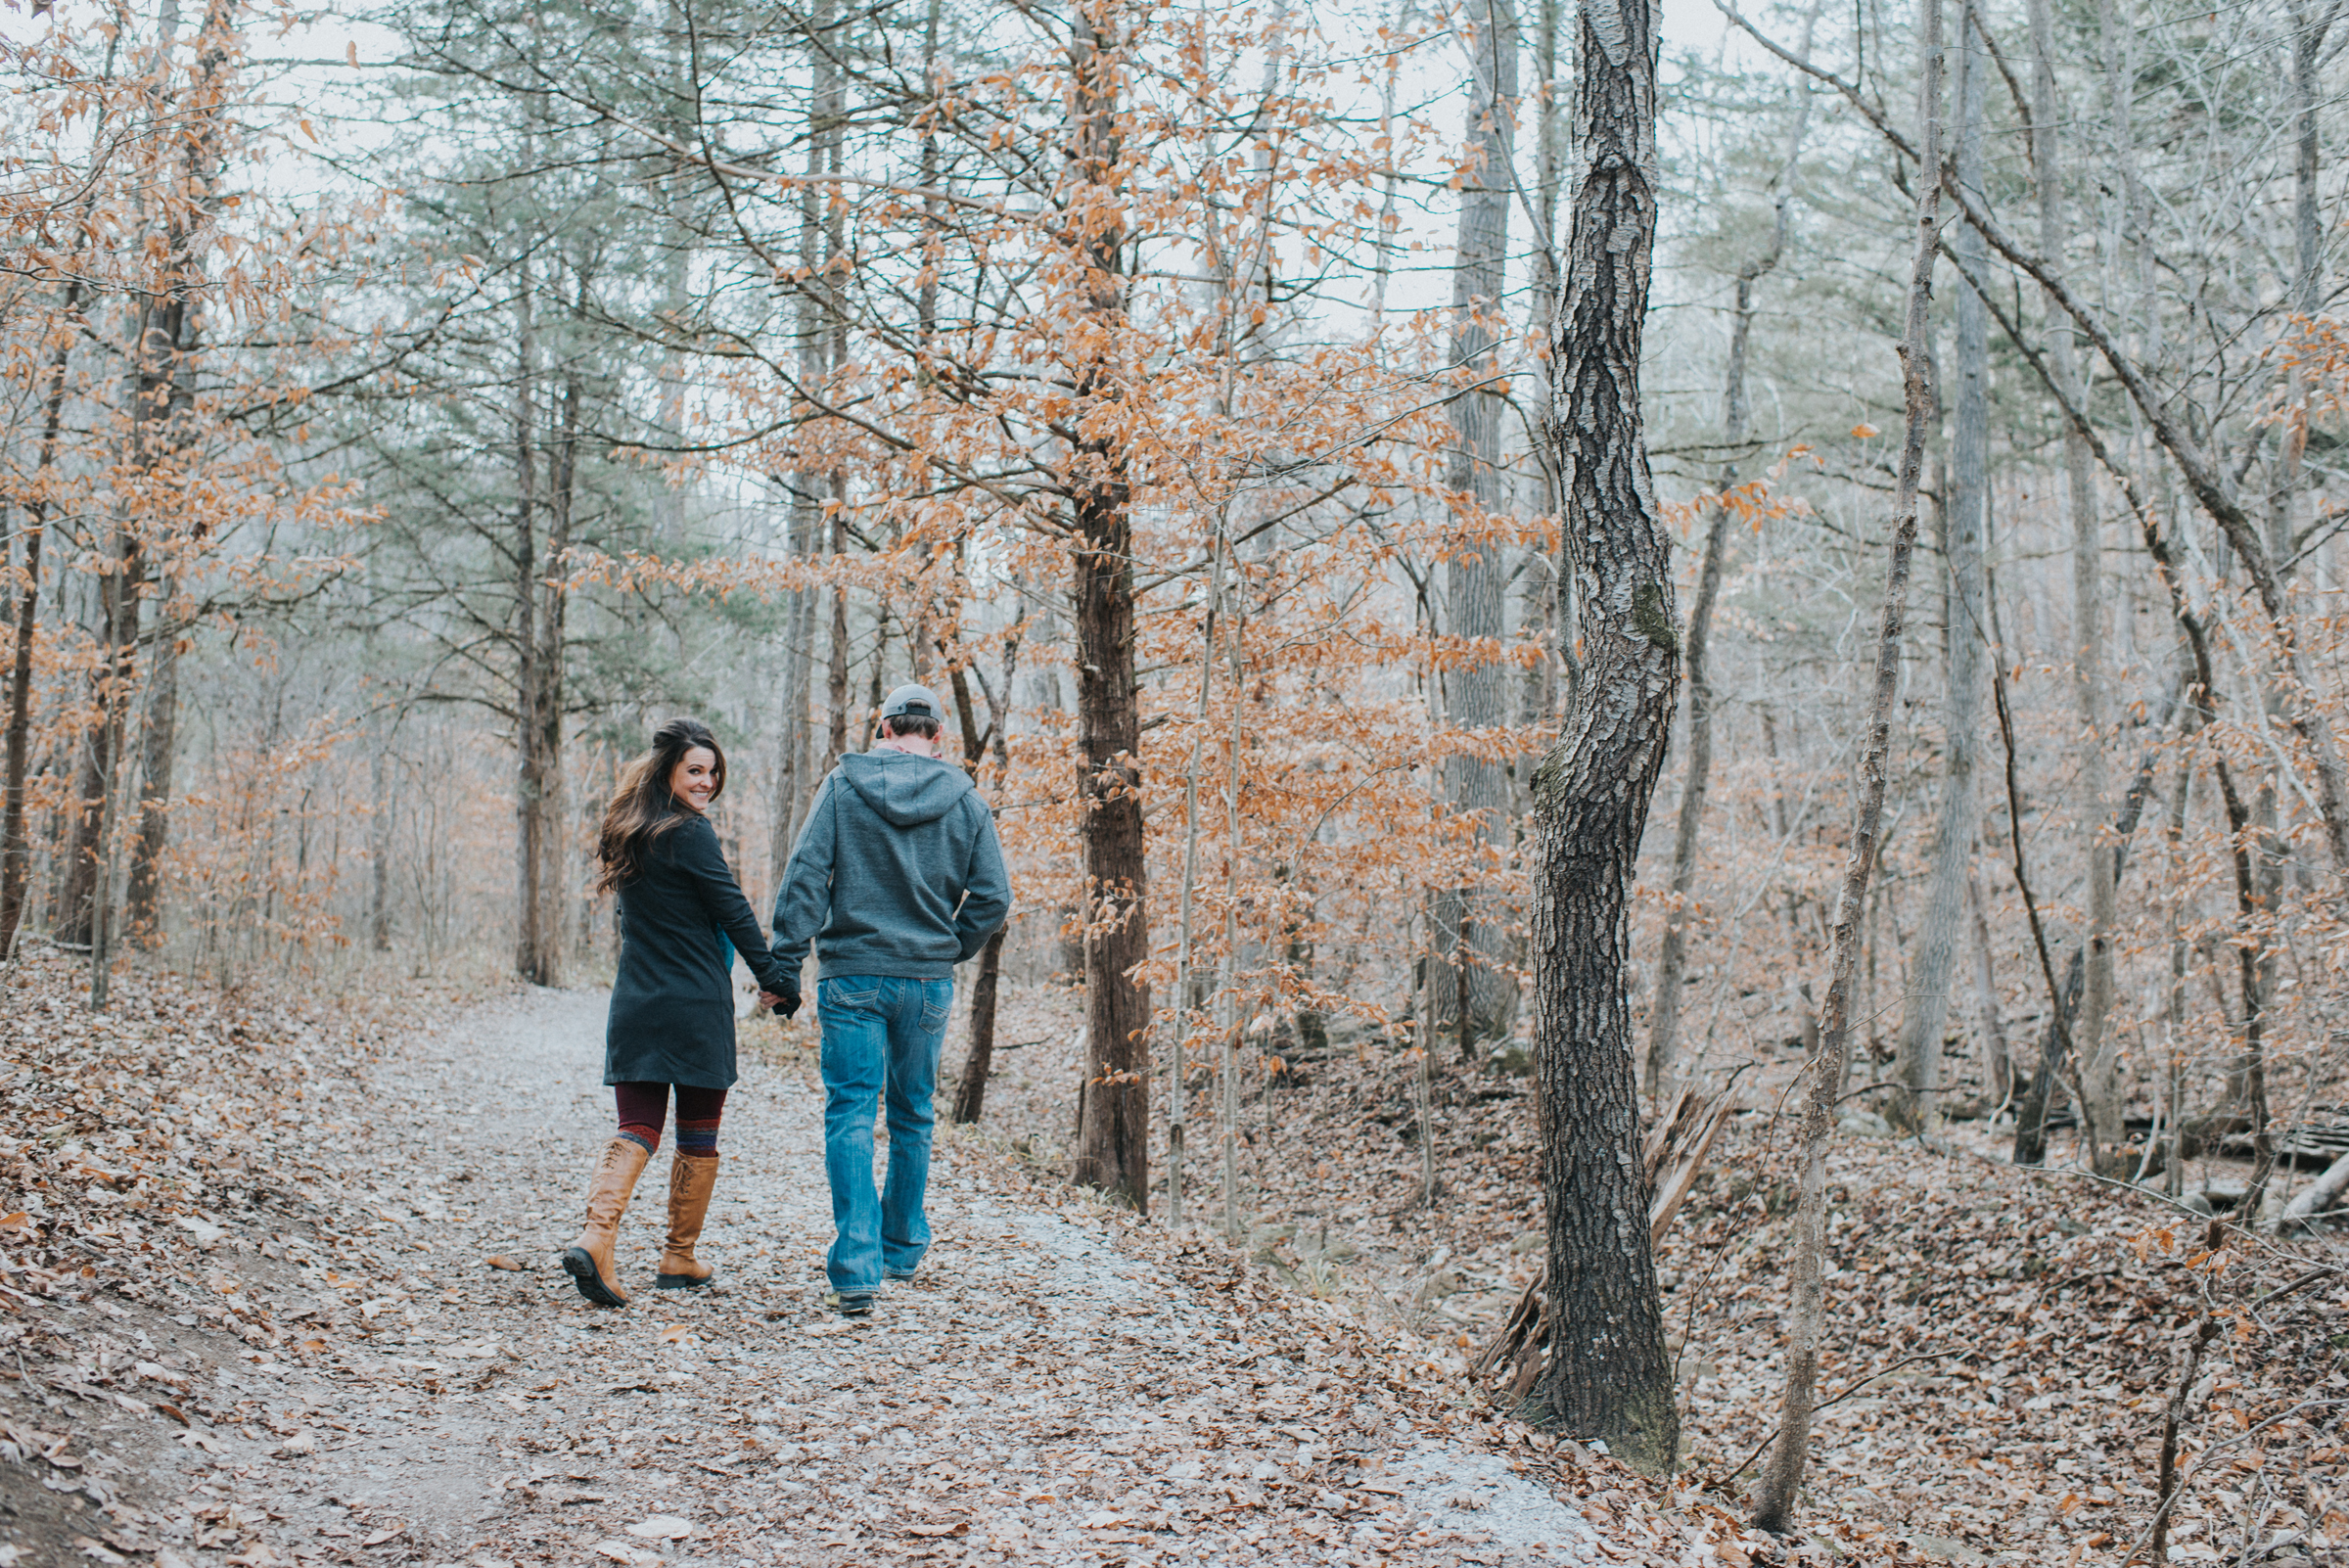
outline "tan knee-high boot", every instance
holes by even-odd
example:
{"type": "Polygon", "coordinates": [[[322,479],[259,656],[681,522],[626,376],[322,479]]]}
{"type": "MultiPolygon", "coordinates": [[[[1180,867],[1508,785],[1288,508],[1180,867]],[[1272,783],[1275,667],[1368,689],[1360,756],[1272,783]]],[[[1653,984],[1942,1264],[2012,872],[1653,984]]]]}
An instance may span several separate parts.
{"type": "Polygon", "coordinates": [[[613,1307],[624,1306],[629,1298],[620,1284],[614,1258],[618,1229],[636,1182],[650,1157],[643,1145],[628,1137],[614,1137],[602,1149],[591,1182],[585,1223],[579,1237],[563,1255],[563,1264],[584,1297],[594,1304],[613,1307]]]}
{"type": "Polygon", "coordinates": [[[679,1152],[673,1159],[669,1176],[668,1197],[669,1233],[656,1278],[656,1289],[685,1289],[707,1285],[716,1273],[714,1268],[696,1259],[694,1252],[713,1194],[719,1159],[717,1155],[689,1155],[679,1152]]]}

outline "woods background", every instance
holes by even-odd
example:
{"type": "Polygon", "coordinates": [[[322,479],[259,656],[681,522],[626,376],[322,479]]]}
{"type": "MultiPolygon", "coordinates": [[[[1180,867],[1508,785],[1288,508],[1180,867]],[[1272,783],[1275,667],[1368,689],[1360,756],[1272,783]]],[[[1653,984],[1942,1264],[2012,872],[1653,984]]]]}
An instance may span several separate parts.
{"type": "MultiPolygon", "coordinates": [[[[1416,1106],[1417,1143],[1360,1156],[1420,1195],[1443,1184],[1430,1106],[1531,1072],[1535,769],[1577,699],[1592,580],[1571,570],[1549,389],[1569,194],[1588,171],[1567,134],[1577,22],[1553,0],[1359,8],[714,3],[390,6],[349,26],[234,0],[119,11],[68,0],[0,23],[11,88],[0,207],[0,528],[8,543],[1,945],[90,953],[100,1003],[130,950],[222,978],[289,973],[330,990],[457,974],[592,984],[613,960],[612,905],[587,892],[591,826],[617,768],[669,714],[704,716],[729,748],[720,834],[763,908],[813,788],[901,678],[947,693],[957,753],[998,809],[1020,913],[967,978],[958,1119],[983,1121],[998,1013],[1079,1043],[1031,1076],[1039,1156],[1126,1202],[1249,1230],[1295,1170],[1274,1152],[1275,1091],[1335,1061],[1416,1106]]],[[[1682,675],[1624,950],[1645,1095],[1741,1082],[1766,1106],[1813,1057],[1865,727],[1904,415],[1900,341],[1927,119],[1950,161],[1932,310],[1921,534],[1857,967],[1845,1133],[1969,1128],[2025,1164],[2056,1159],[2271,1223],[2336,1149],[2349,784],[2339,754],[2341,514],[2340,6],[1956,3],[1933,24],[1875,4],[1667,16],[1643,407],[1678,595],[1629,604],[1682,675]]],[[[1320,1165],[1326,1212],[1362,1171],[1320,1165]]],[[[1497,1327],[1510,1289],[1459,1316],[1497,1327]]]]}

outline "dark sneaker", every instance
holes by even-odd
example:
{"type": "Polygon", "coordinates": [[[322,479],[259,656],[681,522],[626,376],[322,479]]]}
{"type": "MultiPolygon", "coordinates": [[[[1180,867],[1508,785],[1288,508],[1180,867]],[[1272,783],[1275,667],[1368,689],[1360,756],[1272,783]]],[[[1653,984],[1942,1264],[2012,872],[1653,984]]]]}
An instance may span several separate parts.
{"type": "Polygon", "coordinates": [[[916,1269],[898,1269],[884,1268],[883,1277],[886,1282],[898,1283],[911,1282],[916,1276],[916,1269]]]}
{"type": "Polygon", "coordinates": [[[871,1293],[861,1292],[847,1293],[832,1291],[826,1294],[826,1305],[844,1317],[862,1317],[870,1315],[873,1310],[874,1298],[871,1293]]]}

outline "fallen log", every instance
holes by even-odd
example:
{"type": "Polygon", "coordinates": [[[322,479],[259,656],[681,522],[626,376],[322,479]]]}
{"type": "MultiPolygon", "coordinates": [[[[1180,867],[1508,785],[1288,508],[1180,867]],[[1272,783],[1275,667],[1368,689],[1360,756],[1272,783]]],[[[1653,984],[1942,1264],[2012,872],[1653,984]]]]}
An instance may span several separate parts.
{"type": "Polygon", "coordinates": [[[2279,1217],[2277,1227],[2280,1233],[2307,1222],[2338,1201],[2349,1188],[2349,1153],[2336,1160],[2307,1187],[2291,1199],[2279,1217]]]}

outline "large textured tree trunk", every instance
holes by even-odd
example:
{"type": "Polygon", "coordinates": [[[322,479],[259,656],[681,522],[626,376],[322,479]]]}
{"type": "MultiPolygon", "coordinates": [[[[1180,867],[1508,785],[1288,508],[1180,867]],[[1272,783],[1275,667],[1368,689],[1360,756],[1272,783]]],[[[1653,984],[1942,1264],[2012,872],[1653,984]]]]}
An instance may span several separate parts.
{"type": "MultiPolygon", "coordinates": [[[[1989,432],[1987,309],[1972,288],[1959,286],[1956,306],[1955,423],[1944,518],[1944,557],[1947,569],[1943,774],[1938,823],[1915,964],[1910,970],[1889,1110],[1894,1124],[1909,1130],[1929,1128],[1937,1119],[1948,994],[1957,959],[1977,820],[1975,802],[1976,731],[1982,694],[1987,620],[1984,557],[1989,432]]],[[[1979,192],[1988,64],[1971,47],[1959,49],[1957,74],[1958,177],[1969,192],[1979,192]]],[[[1961,227],[1951,243],[1968,277],[1981,278],[1987,267],[1981,236],[1961,227]]],[[[1963,39],[1973,13],[1969,2],[1958,24],[1963,39]]]]}
{"type": "Polygon", "coordinates": [[[1668,1473],[1678,1459],[1679,1423],[1650,1237],[1627,985],[1628,899],[1635,858],[1665,750],[1679,661],[1668,546],[1660,526],[1639,413],[1638,373],[1657,216],[1657,17],[1647,0],[1585,0],[1580,17],[1572,125],[1578,163],[1561,303],[1552,344],[1554,433],[1565,516],[1565,574],[1572,579],[1584,654],[1560,736],[1533,778],[1540,852],[1534,879],[1534,958],[1549,1289],[1549,1356],[1526,1403],[1528,1416],[1607,1443],[1616,1456],[1652,1473],[1668,1473]]]}
{"type": "MultiPolygon", "coordinates": [[[[1515,184],[1510,135],[1518,83],[1518,36],[1508,0],[1471,0],[1471,26],[1464,38],[1470,56],[1472,88],[1455,259],[1451,361],[1470,384],[1491,376],[1505,287],[1508,216],[1515,184]]],[[[1489,919],[1488,900],[1467,888],[1452,888],[1438,899],[1437,936],[1450,964],[1442,973],[1441,1008],[1451,1020],[1463,1052],[1472,1053],[1478,1040],[1507,1034],[1513,1024],[1517,989],[1513,978],[1496,967],[1504,931],[1489,919]]],[[[1508,502],[1498,467],[1505,398],[1490,389],[1464,392],[1448,406],[1454,438],[1447,482],[1483,513],[1499,512],[1508,502]]],[[[1457,541],[1446,572],[1451,636],[1498,641],[1505,633],[1503,591],[1508,573],[1499,544],[1474,538],[1457,541]]],[[[1509,786],[1506,766],[1488,758],[1459,753],[1446,760],[1445,792],[1452,811],[1474,817],[1477,844],[1490,844],[1507,813],[1509,786]]],[[[1495,659],[1453,669],[1448,681],[1449,719],[1457,730],[1482,731],[1506,721],[1508,667],[1495,659]]]]}
{"type": "MultiPolygon", "coordinates": [[[[1935,402],[1930,364],[1931,288],[1940,233],[1940,186],[1929,177],[1917,181],[1914,245],[1902,348],[1906,420],[1868,719],[1859,761],[1859,799],[1831,931],[1829,977],[1798,1145],[1799,1180],[1791,1275],[1787,1370],[1778,1434],[1761,1477],[1754,1525],[1779,1535],[1791,1530],[1805,1466],[1823,1339],[1826,1220],[1825,1151],[1850,1052],[1851,1002],[1863,919],[1882,824],[1891,715],[1897,695],[1911,563],[1917,526],[1919,477],[1935,402]]],[[[1920,161],[1928,170],[1940,164],[1943,45],[1941,0],[1920,0],[1920,161]]]]}
{"type": "MultiPolygon", "coordinates": [[[[1086,891],[1083,914],[1087,1036],[1072,1178],[1144,1211],[1148,1200],[1148,988],[1132,972],[1148,957],[1147,876],[1139,767],[1140,714],[1135,672],[1135,611],[1129,488],[1118,438],[1084,436],[1072,442],[1073,569],[1082,784],[1085,805],[1082,835],[1086,891]]],[[[1085,271],[1082,309],[1106,327],[1123,315],[1122,145],[1118,120],[1126,60],[1113,0],[1102,0],[1079,13],[1072,39],[1071,209],[1079,218],[1072,234],[1085,271]]],[[[1116,398],[1122,392],[1099,360],[1077,366],[1080,401],[1116,398]]]]}
{"type": "Polygon", "coordinates": [[[69,284],[57,318],[52,324],[53,340],[44,397],[40,444],[35,460],[32,499],[26,508],[21,596],[17,604],[5,747],[4,795],[0,795],[0,961],[12,955],[23,918],[29,879],[30,846],[25,830],[31,720],[31,694],[46,524],[51,508],[45,483],[53,476],[73,334],[70,325],[78,309],[82,286],[78,278],[69,284]]]}

